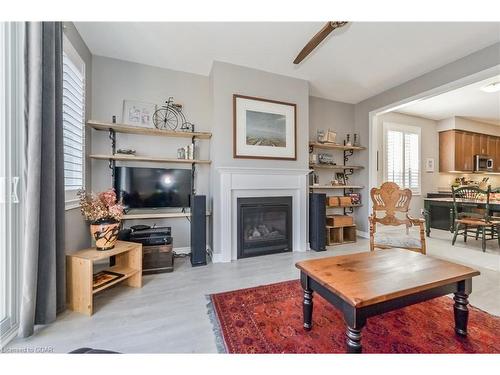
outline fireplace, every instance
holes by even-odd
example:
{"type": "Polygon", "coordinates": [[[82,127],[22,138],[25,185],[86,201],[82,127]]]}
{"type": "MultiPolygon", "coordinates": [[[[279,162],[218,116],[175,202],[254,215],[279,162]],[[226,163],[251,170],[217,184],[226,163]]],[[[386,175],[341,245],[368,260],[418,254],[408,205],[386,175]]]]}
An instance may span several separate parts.
{"type": "Polygon", "coordinates": [[[237,258],[243,258],[282,252],[292,251],[292,196],[280,196],[278,197],[237,197],[237,258]]]}

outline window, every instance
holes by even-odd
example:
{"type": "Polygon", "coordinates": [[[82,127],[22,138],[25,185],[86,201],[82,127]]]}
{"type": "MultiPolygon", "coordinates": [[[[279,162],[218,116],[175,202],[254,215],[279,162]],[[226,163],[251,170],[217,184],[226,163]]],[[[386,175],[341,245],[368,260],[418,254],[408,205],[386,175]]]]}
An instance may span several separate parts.
{"type": "Polygon", "coordinates": [[[384,122],[384,180],[393,182],[397,184],[401,187],[411,189],[414,194],[420,194],[421,190],[420,146],[421,131],[419,127],[410,126],[384,122]]]}
{"type": "Polygon", "coordinates": [[[63,125],[64,129],[63,133],[64,153],[64,177],[66,196],[66,202],[71,202],[75,200],[77,191],[85,187],[85,182],[84,178],[85,144],[84,134],[85,130],[84,124],[85,120],[85,65],[83,61],[66,38],[64,38],[63,69],[63,125]]]}
{"type": "Polygon", "coordinates": [[[23,107],[24,99],[23,84],[24,80],[23,69],[23,32],[24,28],[22,23],[12,22],[0,22],[0,348],[2,348],[16,335],[19,317],[19,304],[20,286],[19,273],[20,255],[22,247],[23,209],[23,204],[24,134],[24,111],[23,107]]]}

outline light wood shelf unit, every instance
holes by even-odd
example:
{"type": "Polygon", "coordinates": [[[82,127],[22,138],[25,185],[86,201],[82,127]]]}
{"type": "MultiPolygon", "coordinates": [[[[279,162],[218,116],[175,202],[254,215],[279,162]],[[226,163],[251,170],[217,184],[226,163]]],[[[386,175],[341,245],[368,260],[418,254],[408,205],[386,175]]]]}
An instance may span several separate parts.
{"type": "Polygon", "coordinates": [[[356,242],[356,225],[348,225],[350,226],[336,227],[330,226],[326,226],[326,246],[334,246],[343,244],[354,243],[356,242]]]}
{"type": "Polygon", "coordinates": [[[67,297],[68,307],[72,310],[88,315],[93,315],[93,296],[97,293],[122,282],[126,285],[138,288],[142,287],[142,245],[138,243],[127,242],[123,241],[117,241],[114,248],[109,250],[99,251],[93,248],[77,251],[66,255],[67,288],[67,297]],[[106,270],[123,274],[123,276],[113,281],[93,290],[93,266],[94,262],[111,258],[109,257],[114,256],[116,265],[106,270]]]}
{"type": "Polygon", "coordinates": [[[142,156],[137,156],[121,155],[117,154],[113,155],[104,155],[92,154],[88,156],[92,159],[104,160],[125,161],[147,162],[164,163],[171,163],[194,164],[211,164],[211,160],[187,159],[165,158],[152,157],[142,156]]]}
{"type": "Polygon", "coordinates": [[[164,130],[153,128],[147,128],[118,123],[114,123],[104,122],[94,120],[90,120],[87,122],[87,126],[93,129],[101,131],[108,131],[111,129],[118,133],[122,133],[146,135],[154,136],[175,137],[189,138],[204,139],[210,139],[213,135],[209,132],[190,132],[178,131],[164,130]]]}

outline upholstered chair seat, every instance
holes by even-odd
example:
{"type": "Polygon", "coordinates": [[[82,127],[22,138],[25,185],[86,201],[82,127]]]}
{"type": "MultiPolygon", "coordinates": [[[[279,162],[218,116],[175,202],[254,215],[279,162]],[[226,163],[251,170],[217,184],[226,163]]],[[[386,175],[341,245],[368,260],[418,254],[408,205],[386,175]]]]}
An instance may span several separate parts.
{"type": "Polygon", "coordinates": [[[422,248],[422,241],[417,237],[412,235],[388,233],[380,232],[382,233],[375,233],[374,238],[374,243],[375,247],[390,247],[413,248],[418,249],[422,248]]]}

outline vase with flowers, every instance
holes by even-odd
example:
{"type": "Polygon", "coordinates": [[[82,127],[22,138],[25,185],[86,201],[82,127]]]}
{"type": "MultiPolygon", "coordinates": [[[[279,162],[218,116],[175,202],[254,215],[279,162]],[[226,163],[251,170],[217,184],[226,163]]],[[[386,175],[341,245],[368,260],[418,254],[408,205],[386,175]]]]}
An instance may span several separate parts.
{"type": "Polygon", "coordinates": [[[97,194],[88,194],[83,190],[78,193],[80,202],[81,211],[86,220],[90,223],[90,230],[92,238],[95,240],[97,250],[108,250],[114,248],[117,239],[120,226],[120,222],[123,216],[123,207],[117,200],[114,188],[97,194]]]}

